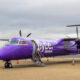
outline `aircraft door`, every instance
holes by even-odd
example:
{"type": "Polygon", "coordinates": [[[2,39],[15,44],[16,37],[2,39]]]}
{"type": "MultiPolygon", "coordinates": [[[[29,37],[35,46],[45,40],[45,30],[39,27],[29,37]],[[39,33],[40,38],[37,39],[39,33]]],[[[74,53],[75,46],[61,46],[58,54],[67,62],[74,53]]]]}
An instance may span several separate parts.
{"type": "Polygon", "coordinates": [[[35,41],[33,40],[31,40],[33,47],[32,58],[34,61],[36,57],[36,56],[37,52],[36,54],[37,50],[37,46],[35,41]]]}
{"type": "Polygon", "coordinates": [[[32,57],[32,61],[38,65],[43,65],[43,63],[40,58],[38,54],[37,56],[37,45],[35,41],[34,40],[30,40],[32,41],[33,49],[32,57]]]}

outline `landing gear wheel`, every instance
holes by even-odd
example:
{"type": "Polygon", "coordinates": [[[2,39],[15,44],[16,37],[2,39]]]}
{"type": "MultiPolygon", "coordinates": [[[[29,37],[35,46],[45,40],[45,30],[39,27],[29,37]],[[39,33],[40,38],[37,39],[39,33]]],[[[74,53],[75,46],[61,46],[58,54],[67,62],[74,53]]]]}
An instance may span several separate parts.
{"type": "Polygon", "coordinates": [[[12,64],[10,62],[6,62],[5,64],[5,68],[12,68],[12,64]]]}

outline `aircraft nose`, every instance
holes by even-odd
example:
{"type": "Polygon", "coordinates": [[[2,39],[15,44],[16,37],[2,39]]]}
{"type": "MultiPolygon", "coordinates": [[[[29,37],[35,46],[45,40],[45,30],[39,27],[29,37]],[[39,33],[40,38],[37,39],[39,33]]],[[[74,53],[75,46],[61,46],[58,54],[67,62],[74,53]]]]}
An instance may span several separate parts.
{"type": "Polygon", "coordinates": [[[0,49],[0,60],[11,60],[22,59],[27,58],[32,56],[32,52],[33,50],[32,46],[20,45],[7,45],[3,47],[0,49]],[[31,54],[28,54],[29,53],[31,54]]]}
{"type": "Polygon", "coordinates": [[[11,55],[9,54],[13,51],[10,49],[13,49],[9,46],[5,46],[1,48],[0,49],[0,60],[9,60],[11,55]]]}
{"type": "Polygon", "coordinates": [[[2,49],[0,49],[0,60],[3,60],[4,56],[4,53],[2,49]]]}

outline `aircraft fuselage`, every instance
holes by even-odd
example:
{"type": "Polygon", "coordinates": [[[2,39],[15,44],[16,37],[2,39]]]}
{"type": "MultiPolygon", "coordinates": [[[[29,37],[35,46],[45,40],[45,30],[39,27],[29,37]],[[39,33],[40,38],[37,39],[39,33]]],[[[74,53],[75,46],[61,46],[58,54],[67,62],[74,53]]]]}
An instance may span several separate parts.
{"type": "Polygon", "coordinates": [[[60,55],[58,56],[63,55],[69,55],[73,54],[71,55],[77,54],[77,50],[76,45],[73,47],[71,47],[74,43],[73,39],[72,41],[67,41],[63,39],[36,39],[24,38],[18,37],[20,38],[12,38],[9,42],[9,43],[4,46],[0,49],[0,59],[3,60],[7,61],[12,60],[17,60],[22,59],[33,58],[38,55],[38,56],[43,57],[52,57],[56,56],[60,55]]]}

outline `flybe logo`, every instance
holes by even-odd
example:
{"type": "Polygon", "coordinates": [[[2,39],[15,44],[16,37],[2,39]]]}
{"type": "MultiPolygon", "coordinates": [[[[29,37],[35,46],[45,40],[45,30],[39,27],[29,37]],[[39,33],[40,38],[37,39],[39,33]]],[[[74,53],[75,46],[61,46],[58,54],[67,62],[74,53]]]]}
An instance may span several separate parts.
{"type": "Polygon", "coordinates": [[[52,53],[53,52],[53,48],[50,42],[40,42],[40,44],[38,46],[38,51],[44,53],[52,53]]]}

